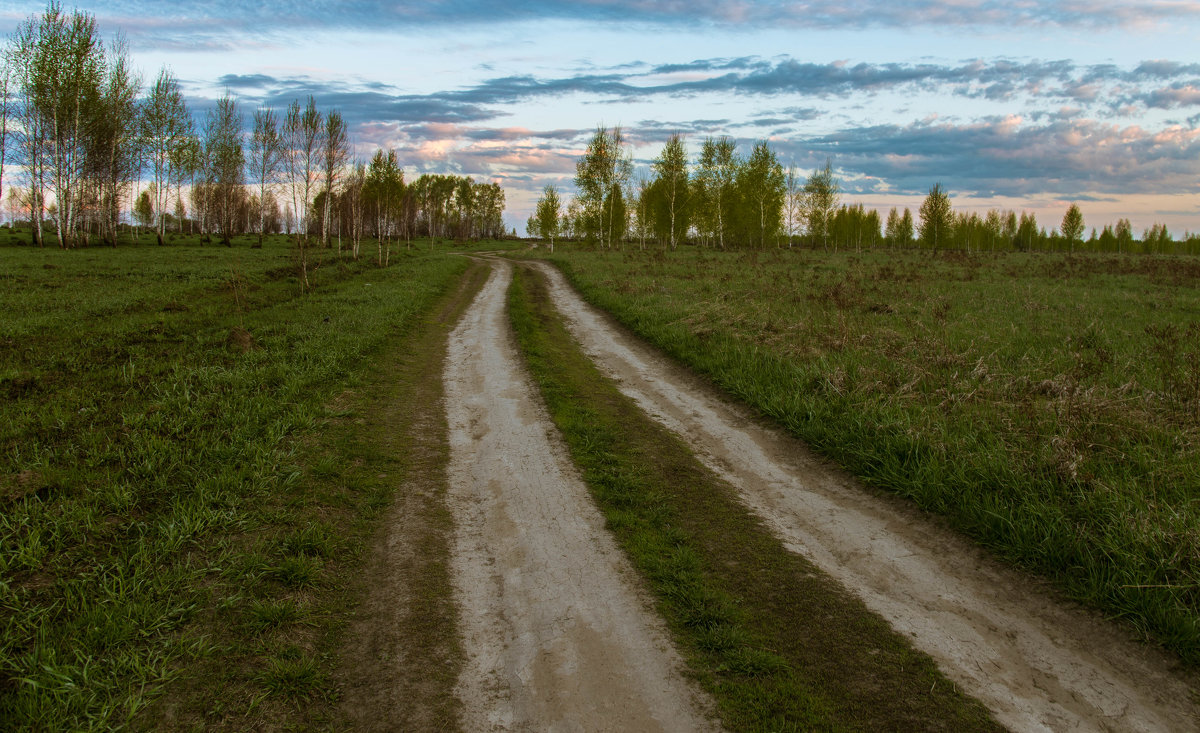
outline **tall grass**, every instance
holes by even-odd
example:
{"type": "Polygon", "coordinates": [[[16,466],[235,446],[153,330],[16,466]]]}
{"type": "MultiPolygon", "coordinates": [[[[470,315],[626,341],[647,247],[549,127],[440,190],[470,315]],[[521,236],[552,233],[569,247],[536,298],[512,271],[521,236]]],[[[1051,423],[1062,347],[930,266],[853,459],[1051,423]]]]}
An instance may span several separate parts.
{"type": "Polygon", "coordinates": [[[1016,563],[1054,579],[1066,592],[1132,624],[1194,664],[1200,661],[1200,419],[1200,261],[1188,258],[891,252],[853,253],[716,253],[689,249],[670,254],[563,252],[553,257],[587,298],[870,483],[911,498],[1016,563]]]}
{"type": "MultiPolygon", "coordinates": [[[[61,251],[11,247],[0,252],[0,456],[0,717],[6,729],[108,729],[126,724],[194,661],[221,655],[242,631],[310,622],[304,593],[328,584],[327,564],[348,550],[334,527],[321,521],[355,497],[319,493],[301,460],[331,396],[355,379],[381,345],[404,334],[465,268],[465,261],[423,248],[400,254],[390,269],[329,257],[312,272],[313,292],[302,296],[290,248],[278,239],[262,249],[179,246],[61,251]]],[[[301,647],[263,649],[262,694],[304,698],[319,690],[321,665],[301,647]]]]}

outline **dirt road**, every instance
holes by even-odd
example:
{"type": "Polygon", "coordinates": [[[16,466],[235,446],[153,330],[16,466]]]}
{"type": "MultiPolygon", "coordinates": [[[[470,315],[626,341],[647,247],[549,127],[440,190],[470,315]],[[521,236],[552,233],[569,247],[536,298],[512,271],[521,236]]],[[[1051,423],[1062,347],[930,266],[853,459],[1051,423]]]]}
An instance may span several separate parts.
{"type": "Polygon", "coordinates": [[[936,660],[947,676],[990,708],[999,722],[1018,731],[1200,731],[1200,711],[1189,679],[1165,653],[1129,641],[1124,631],[1090,613],[1068,607],[1027,577],[999,565],[974,546],[903,503],[877,497],[807,452],[801,444],[750,419],[746,411],[723,400],[694,378],[614,327],[608,318],[584,303],[555,268],[543,264],[555,303],[586,352],[647,413],[686,440],[708,466],[738,488],[744,500],[791,549],[802,554],[860,596],[866,604],[936,660]]]}
{"type": "Polygon", "coordinates": [[[462,703],[465,730],[612,731],[701,731],[715,728],[706,715],[709,705],[680,676],[681,662],[635,581],[634,573],[603,526],[603,520],[566,455],[522,366],[510,335],[505,306],[512,266],[497,260],[491,276],[450,337],[444,374],[446,407],[450,432],[449,501],[456,527],[451,562],[467,663],[456,690],[462,703]]]}

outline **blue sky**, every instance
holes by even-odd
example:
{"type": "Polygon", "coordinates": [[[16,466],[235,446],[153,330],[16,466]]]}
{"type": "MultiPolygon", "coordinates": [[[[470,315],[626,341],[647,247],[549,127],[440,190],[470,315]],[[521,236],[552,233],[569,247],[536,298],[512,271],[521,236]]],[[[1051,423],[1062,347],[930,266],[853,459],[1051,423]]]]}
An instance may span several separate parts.
{"type": "MultiPolygon", "coordinates": [[[[575,161],[596,124],[622,125],[640,164],[647,165],[672,131],[684,133],[694,153],[705,136],[732,135],[746,152],[756,139],[769,139],[784,164],[794,163],[804,175],[831,157],[850,199],[872,207],[917,206],[932,183],[942,182],[958,209],[1014,208],[1033,211],[1046,226],[1057,226],[1069,202],[1079,201],[1089,228],[1129,216],[1137,231],[1162,221],[1175,233],[1200,231],[1200,6],[1195,0],[941,1],[814,0],[810,2],[591,0],[571,2],[335,2],[312,0],[266,5],[200,0],[161,2],[110,0],[78,4],[97,17],[104,34],[123,30],[147,79],[165,64],[178,75],[197,111],[229,89],[247,112],[261,104],[281,106],[312,93],[322,108],[340,108],[348,118],[361,155],[381,146],[396,148],[411,177],[423,171],[460,173],[503,183],[508,194],[510,224],[521,229],[539,189],[548,182],[570,190],[575,161]]],[[[0,31],[6,32],[45,5],[18,1],[0,9],[0,31]]]]}

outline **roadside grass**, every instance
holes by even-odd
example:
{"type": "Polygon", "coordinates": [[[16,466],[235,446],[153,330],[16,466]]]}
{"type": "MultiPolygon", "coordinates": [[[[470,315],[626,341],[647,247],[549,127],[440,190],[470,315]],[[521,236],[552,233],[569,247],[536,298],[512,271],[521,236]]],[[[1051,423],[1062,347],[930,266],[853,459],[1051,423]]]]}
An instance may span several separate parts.
{"type": "Polygon", "coordinates": [[[304,707],[303,720],[319,720],[332,702],[327,680],[335,666],[328,642],[345,621],[338,614],[362,544],[395,487],[344,478],[344,457],[322,437],[334,395],[361,382],[384,347],[403,342],[467,267],[462,258],[447,257],[444,243],[395,253],[387,270],[321,249],[308,295],[300,294],[292,248],[280,237],[257,250],[240,238],[232,248],[184,243],[73,250],[0,247],[0,444],[0,718],[11,731],[189,727],[200,722],[286,720],[304,707]]]}
{"type": "Polygon", "coordinates": [[[991,253],[763,251],[713,252],[688,247],[675,252],[601,252],[561,249],[551,258],[584,296],[628,327],[873,485],[906,496],[926,510],[945,515],[960,529],[1014,563],[1052,578],[1066,593],[1132,625],[1139,633],[1176,652],[1187,665],[1200,664],[1200,260],[1188,257],[991,253]]]}
{"type": "Polygon", "coordinates": [[[784,548],[739,501],[734,490],[707,470],[677,438],[646,416],[580,352],[552,307],[543,277],[517,267],[509,294],[510,318],[530,370],[565,441],[617,539],[644,578],[696,679],[715,698],[724,726],[730,730],[792,731],[827,730],[1001,730],[979,703],[959,693],[928,658],[807,561],[784,548]]]}

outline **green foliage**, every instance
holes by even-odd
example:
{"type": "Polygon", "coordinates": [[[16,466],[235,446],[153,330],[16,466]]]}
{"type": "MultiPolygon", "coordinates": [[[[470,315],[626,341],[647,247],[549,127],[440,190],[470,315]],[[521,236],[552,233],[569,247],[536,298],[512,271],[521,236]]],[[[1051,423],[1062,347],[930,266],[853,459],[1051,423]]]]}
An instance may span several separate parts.
{"type": "Polygon", "coordinates": [[[632,173],[632,157],[625,144],[620,126],[611,130],[599,125],[576,167],[575,184],[579,191],[577,198],[580,204],[579,221],[576,227],[578,236],[592,244],[598,244],[606,248],[615,247],[621,242],[628,227],[623,191],[632,173]]]}
{"type": "Polygon", "coordinates": [[[1082,214],[1079,208],[1076,204],[1072,203],[1065,214],[1061,226],[1061,234],[1063,238],[1067,240],[1070,249],[1073,251],[1075,244],[1082,240],[1082,235],[1084,231],[1084,222],[1082,214]]]}
{"type": "Polygon", "coordinates": [[[544,189],[542,197],[538,200],[533,217],[535,221],[537,234],[532,236],[538,236],[542,238],[549,239],[551,252],[554,248],[554,242],[559,233],[561,220],[560,212],[561,204],[557,189],[551,184],[547,184],[544,189]]]}
{"type": "Polygon", "coordinates": [[[786,190],[783,170],[767,141],[761,141],[754,146],[749,159],[738,169],[737,184],[740,201],[738,222],[742,231],[741,239],[753,247],[764,248],[777,245],[782,224],[783,203],[786,190]]]}
{"type": "Polygon", "coordinates": [[[954,220],[948,195],[939,183],[935,183],[923,202],[919,212],[921,220],[919,232],[919,236],[922,246],[935,250],[949,246],[954,232],[954,220]]]}
{"type": "Polygon", "coordinates": [[[813,173],[805,183],[802,209],[809,235],[824,248],[828,247],[829,238],[833,215],[838,205],[840,194],[840,187],[833,173],[831,160],[827,160],[824,168],[813,173]]]}
{"type": "Polygon", "coordinates": [[[659,240],[674,250],[685,237],[690,225],[690,185],[686,151],[683,139],[678,133],[671,135],[653,166],[656,177],[651,186],[651,200],[646,204],[654,209],[654,218],[657,223],[655,230],[659,240]]]}

